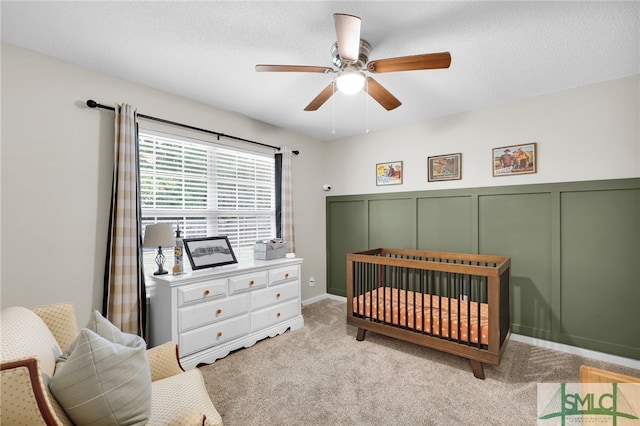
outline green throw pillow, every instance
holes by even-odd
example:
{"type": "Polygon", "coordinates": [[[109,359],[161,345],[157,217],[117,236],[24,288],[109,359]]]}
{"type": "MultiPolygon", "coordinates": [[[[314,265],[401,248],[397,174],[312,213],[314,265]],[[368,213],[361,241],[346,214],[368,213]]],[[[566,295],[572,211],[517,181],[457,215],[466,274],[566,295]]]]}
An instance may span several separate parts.
{"type": "Polygon", "coordinates": [[[75,424],[110,425],[141,425],[146,423],[149,418],[151,409],[151,381],[150,370],[146,353],[146,344],[141,337],[121,332],[95,310],[87,328],[81,329],[79,335],[65,352],[58,359],[55,372],[49,383],[50,390],[70,418],[75,424]]]}
{"type": "Polygon", "coordinates": [[[94,310],[91,315],[86,327],[88,329],[93,331],[102,337],[114,343],[132,347],[135,347],[141,339],[139,336],[127,333],[124,333],[117,327],[108,320],[102,316],[98,310],[94,310]]]}

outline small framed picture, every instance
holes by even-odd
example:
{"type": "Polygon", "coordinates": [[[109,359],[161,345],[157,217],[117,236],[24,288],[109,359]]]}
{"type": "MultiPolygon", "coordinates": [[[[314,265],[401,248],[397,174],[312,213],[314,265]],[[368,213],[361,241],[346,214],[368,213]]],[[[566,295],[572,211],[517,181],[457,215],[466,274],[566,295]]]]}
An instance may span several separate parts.
{"type": "Polygon", "coordinates": [[[394,162],[380,163],[376,164],[376,186],[389,185],[402,184],[403,178],[403,161],[394,162]]]}
{"type": "Polygon", "coordinates": [[[238,263],[227,236],[217,236],[213,237],[183,239],[184,247],[193,270],[208,268],[229,264],[238,263]]]}
{"type": "Polygon", "coordinates": [[[456,153],[454,154],[436,156],[427,157],[428,180],[429,182],[436,181],[457,180],[461,179],[461,153],[456,153]]]}
{"type": "Polygon", "coordinates": [[[506,146],[493,149],[493,176],[504,176],[522,174],[537,173],[537,143],[527,143],[529,144],[506,146]]]}

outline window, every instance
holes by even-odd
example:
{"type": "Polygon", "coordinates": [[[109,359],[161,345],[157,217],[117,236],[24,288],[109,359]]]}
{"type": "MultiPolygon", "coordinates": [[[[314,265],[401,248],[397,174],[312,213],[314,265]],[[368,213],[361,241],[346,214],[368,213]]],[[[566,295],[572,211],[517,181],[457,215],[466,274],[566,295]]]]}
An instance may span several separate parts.
{"type": "MultiPolygon", "coordinates": [[[[275,208],[274,157],[270,155],[241,151],[183,137],[160,135],[142,130],[139,134],[141,197],[143,227],[150,223],[169,222],[175,227],[179,223],[183,238],[192,238],[224,235],[228,237],[238,260],[253,258],[253,246],[256,240],[266,240],[276,237],[275,208]]],[[[150,250],[145,256],[145,270],[154,270],[153,255],[150,250]]],[[[172,257],[166,253],[167,258],[166,269],[170,270],[173,263],[172,257]]],[[[185,269],[191,268],[185,255],[185,269]]]]}

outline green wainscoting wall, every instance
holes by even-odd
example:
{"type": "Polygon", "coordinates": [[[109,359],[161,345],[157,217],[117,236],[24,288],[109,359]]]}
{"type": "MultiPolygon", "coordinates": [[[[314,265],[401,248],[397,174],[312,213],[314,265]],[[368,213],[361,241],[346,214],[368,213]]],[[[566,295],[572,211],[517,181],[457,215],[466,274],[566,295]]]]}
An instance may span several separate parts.
{"type": "Polygon", "coordinates": [[[327,292],[346,297],[346,253],[381,247],[506,255],[512,257],[512,332],[519,334],[640,360],[640,178],[630,179],[405,192],[327,197],[327,292]]]}

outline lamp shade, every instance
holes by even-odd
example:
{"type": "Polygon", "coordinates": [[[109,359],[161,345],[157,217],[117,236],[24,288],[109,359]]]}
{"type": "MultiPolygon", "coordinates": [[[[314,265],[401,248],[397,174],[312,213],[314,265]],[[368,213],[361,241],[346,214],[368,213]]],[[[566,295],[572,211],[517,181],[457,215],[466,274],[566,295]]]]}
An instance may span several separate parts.
{"type": "Polygon", "coordinates": [[[155,248],[160,247],[174,246],[175,242],[172,225],[168,223],[161,223],[157,224],[146,225],[143,246],[147,248],[151,247],[155,248]]]}

